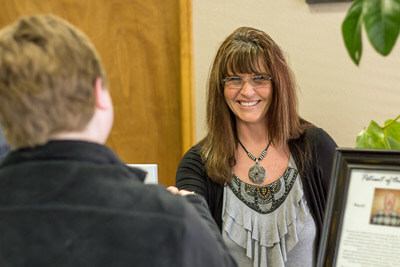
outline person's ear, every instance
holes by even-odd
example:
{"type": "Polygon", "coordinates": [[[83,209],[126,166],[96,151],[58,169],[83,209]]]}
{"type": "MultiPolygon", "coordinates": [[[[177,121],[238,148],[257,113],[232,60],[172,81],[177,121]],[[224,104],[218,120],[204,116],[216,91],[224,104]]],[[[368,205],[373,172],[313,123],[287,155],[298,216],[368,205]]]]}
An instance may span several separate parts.
{"type": "Polygon", "coordinates": [[[94,88],[95,94],[96,107],[100,109],[106,109],[110,108],[112,104],[110,95],[107,89],[103,88],[102,78],[98,77],[95,82],[94,88]]]}

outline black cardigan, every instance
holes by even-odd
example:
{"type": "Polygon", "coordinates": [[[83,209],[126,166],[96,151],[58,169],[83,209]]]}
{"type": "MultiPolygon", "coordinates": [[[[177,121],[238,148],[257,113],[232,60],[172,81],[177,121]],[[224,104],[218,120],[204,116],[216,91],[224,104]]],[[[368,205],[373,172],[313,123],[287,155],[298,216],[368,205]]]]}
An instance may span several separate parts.
{"type": "MultiPolygon", "coordinates": [[[[311,127],[299,138],[289,142],[289,148],[297,166],[301,165],[299,161],[299,150],[304,151],[308,141],[311,148],[311,159],[309,163],[305,165],[304,170],[300,173],[306,198],[317,227],[317,244],[319,244],[319,237],[321,233],[327,197],[328,189],[330,182],[331,172],[337,145],[331,137],[321,128],[311,127]]],[[[184,189],[195,192],[205,197],[213,217],[222,231],[222,220],[223,186],[216,183],[211,180],[206,173],[204,163],[201,159],[200,150],[200,145],[196,144],[183,157],[178,167],[176,177],[176,186],[180,189],[184,189]]]]}

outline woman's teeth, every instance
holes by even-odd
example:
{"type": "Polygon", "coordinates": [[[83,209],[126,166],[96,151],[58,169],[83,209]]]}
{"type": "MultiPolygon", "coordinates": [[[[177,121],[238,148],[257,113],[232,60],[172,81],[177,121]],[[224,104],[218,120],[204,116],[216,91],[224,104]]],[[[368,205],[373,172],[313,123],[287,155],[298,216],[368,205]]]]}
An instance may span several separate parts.
{"type": "Polygon", "coordinates": [[[240,101],[240,105],[248,107],[249,106],[253,106],[257,104],[258,102],[259,101],[247,102],[240,101]]]}

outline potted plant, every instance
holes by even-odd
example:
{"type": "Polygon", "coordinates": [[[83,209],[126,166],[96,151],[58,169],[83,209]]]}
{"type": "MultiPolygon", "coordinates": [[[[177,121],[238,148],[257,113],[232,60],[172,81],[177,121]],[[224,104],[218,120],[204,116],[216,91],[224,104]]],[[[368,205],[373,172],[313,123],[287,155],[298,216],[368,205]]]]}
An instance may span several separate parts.
{"type": "MultiPolygon", "coordinates": [[[[369,41],[377,52],[385,57],[391,52],[399,34],[400,26],[400,0],[355,0],[348,11],[342,25],[342,34],[345,45],[351,58],[356,65],[359,65],[362,54],[362,29],[364,25],[369,41]]],[[[392,149],[400,149],[400,128],[399,115],[394,119],[385,121],[382,127],[372,120],[368,127],[362,130],[357,137],[356,142],[356,148],[363,148],[392,149]]]]}

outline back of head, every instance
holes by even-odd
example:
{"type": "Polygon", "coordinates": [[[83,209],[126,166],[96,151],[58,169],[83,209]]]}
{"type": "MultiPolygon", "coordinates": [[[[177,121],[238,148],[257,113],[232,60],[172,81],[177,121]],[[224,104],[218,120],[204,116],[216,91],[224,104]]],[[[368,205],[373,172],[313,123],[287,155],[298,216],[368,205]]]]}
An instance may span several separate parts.
{"type": "Polygon", "coordinates": [[[106,75],[96,50],[86,35],[69,23],[53,15],[34,15],[21,18],[0,31],[0,120],[5,138],[12,147],[16,148],[33,146],[47,142],[51,136],[60,132],[83,130],[93,115],[95,107],[94,83],[97,77],[103,78],[103,85],[107,83],[106,75]]]}

